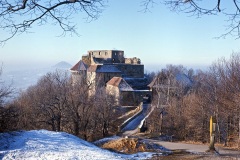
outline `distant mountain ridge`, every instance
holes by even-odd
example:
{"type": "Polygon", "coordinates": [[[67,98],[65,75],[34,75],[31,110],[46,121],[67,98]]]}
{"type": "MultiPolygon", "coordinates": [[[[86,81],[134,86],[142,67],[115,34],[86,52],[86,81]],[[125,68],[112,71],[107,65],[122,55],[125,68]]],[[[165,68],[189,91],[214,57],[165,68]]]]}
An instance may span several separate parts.
{"type": "Polygon", "coordinates": [[[69,69],[73,66],[72,65],[65,61],[62,61],[58,63],[51,67],[56,68],[64,68],[69,69]]]}

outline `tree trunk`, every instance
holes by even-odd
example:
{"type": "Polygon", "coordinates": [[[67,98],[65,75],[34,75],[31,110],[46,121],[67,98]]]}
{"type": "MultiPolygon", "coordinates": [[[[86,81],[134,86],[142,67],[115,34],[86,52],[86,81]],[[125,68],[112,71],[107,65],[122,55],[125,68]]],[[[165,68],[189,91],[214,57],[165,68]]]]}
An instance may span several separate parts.
{"type": "Polygon", "coordinates": [[[239,126],[238,130],[239,134],[238,141],[238,148],[240,148],[240,112],[239,114],[239,126]]]}
{"type": "Polygon", "coordinates": [[[52,131],[56,131],[56,129],[55,125],[54,120],[50,120],[52,121],[51,125],[52,129],[52,131]]]}
{"type": "Polygon", "coordinates": [[[79,134],[79,124],[76,120],[74,123],[74,135],[78,136],[79,134]]]}
{"type": "Polygon", "coordinates": [[[61,115],[58,115],[56,118],[56,123],[57,127],[56,125],[56,130],[58,133],[61,129],[61,115]]]}
{"type": "Polygon", "coordinates": [[[163,112],[161,110],[160,117],[160,134],[162,134],[163,122],[163,112]]]}

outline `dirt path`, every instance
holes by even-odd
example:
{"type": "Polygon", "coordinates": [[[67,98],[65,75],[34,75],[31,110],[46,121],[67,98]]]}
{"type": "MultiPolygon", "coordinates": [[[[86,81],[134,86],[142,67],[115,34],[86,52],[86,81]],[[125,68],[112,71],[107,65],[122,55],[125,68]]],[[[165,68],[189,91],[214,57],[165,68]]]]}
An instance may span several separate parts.
{"type": "Polygon", "coordinates": [[[178,143],[172,142],[168,142],[164,141],[154,140],[149,139],[149,141],[160,145],[168,149],[173,151],[173,155],[169,156],[166,156],[165,159],[173,158],[173,159],[177,158],[177,159],[181,158],[179,159],[233,159],[240,160],[240,151],[225,148],[216,146],[216,151],[219,153],[212,153],[206,152],[208,149],[208,145],[200,144],[189,144],[177,142],[178,143]]]}

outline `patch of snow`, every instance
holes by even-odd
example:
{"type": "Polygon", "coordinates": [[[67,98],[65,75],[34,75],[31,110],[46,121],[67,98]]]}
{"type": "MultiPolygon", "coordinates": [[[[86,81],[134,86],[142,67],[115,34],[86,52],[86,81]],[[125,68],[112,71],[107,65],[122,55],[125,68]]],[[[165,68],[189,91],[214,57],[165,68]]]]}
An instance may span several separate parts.
{"type": "Polygon", "coordinates": [[[1,145],[0,150],[0,154],[2,159],[123,159],[120,155],[101,149],[90,143],[80,139],[72,135],[62,132],[54,132],[43,130],[38,131],[34,130],[32,131],[26,131],[9,133],[1,134],[1,138],[0,143],[5,145],[1,145]]]}
{"type": "Polygon", "coordinates": [[[138,127],[139,129],[142,128],[143,125],[145,120],[147,119],[154,109],[154,107],[151,107],[151,109],[147,116],[146,115],[140,123],[138,127]]]}
{"type": "Polygon", "coordinates": [[[44,130],[33,130],[31,131],[23,131],[4,133],[0,133],[0,159],[6,160],[11,159],[26,159],[43,160],[41,159],[49,160],[53,160],[57,159],[63,160],[72,159],[76,160],[80,159],[91,160],[95,159],[100,160],[112,159],[116,160],[121,159],[142,159],[151,158],[154,153],[139,153],[130,155],[120,154],[106,150],[100,148],[94,145],[75,136],[68,134],[64,132],[56,132],[44,130]]]}

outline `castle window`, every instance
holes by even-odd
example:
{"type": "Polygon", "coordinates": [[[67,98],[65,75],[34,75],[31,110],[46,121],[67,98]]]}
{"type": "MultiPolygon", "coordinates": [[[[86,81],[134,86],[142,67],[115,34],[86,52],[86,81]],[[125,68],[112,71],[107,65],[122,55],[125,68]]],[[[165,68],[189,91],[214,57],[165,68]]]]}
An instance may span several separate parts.
{"type": "Polygon", "coordinates": [[[99,55],[101,55],[101,52],[99,52],[99,55]]]}
{"type": "Polygon", "coordinates": [[[107,52],[105,52],[105,55],[107,55],[107,52]]]}

